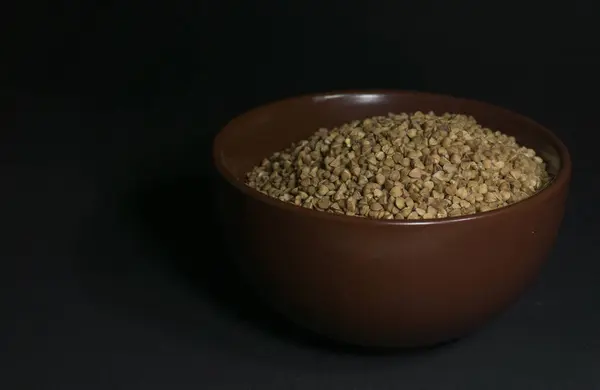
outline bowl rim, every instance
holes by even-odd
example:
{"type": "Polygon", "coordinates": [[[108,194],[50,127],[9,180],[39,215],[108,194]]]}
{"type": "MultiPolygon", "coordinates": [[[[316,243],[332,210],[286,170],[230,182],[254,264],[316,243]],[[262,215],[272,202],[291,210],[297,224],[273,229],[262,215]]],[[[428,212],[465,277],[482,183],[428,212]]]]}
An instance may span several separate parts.
{"type": "Polygon", "coordinates": [[[300,217],[312,218],[347,224],[363,224],[375,226],[416,226],[449,224],[471,220],[492,218],[508,213],[516,212],[527,207],[534,202],[542,202],[551,197],[568,185],[571,177],[572,165],[570,154],[564,143],[550,130],[536,121],[526,116],[500,106],[475,99],[457,97],[452,95],[406,90],[382,89],[355,89],[351,90],[336,90],[328,92],[302,94],[273,101],[250,109],[238,115],[227,123],[217,134],[213,143],[213,159],[218,171],[227,182],[251,198],[268,205],[285,211],[294,213],[300,217]],[[245,181],[237,179],[226,167],[221,160],[221,154],[223,139],[227,130],[238,122],[244,121],[245,117],[272,109],[274,106],[292,103],[296,101],[309,99],[315,101],[359,95],[405,95],[449,99],[469,104],[474,104],[500,112],[536,127],[552,142],[559,152],[561,165],[557,175],[542,190],[523,200],[497,209],[463,216],[414,220],[378,219],[337,214],[310,209],[294,205],[268,196],[246,185],[245,181]]]}

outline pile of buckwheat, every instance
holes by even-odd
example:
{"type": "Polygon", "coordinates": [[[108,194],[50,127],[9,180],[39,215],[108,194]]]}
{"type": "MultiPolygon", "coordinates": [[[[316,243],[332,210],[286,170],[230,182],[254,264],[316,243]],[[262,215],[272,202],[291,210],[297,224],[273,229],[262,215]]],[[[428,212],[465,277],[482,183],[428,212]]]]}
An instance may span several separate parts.
{"type": "Polygon", "coordinates": [[[522,200],[533,195],[551,181],[544,162],[534,151],[516,143],[515,138],[480,126],[473,117],[446,113],[437,117],[433,112],[410,114],[391,114],[351,122],[329,130],[322,128],[309,138],[271,156],[247,174],[247,185],[271,197],[306,208],[342,214],[382,219],[427,219],[466,215],[496,209],[522,200]]]}

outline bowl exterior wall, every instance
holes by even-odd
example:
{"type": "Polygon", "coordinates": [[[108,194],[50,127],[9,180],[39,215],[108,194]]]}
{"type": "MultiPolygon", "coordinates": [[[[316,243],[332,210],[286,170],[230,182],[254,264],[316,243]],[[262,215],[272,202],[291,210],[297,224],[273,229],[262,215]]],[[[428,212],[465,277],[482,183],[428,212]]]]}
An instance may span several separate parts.
{"type": "Polygon", "coordinates": [[[513,302],[536,277],[555,240],[564,211],[566,190],[555,197],[516,213],[506,213],[487,219],[474,219],[444,224],[372,226],[346,223],[330,220],[317,223],[309,216],[291,213],[233,192],[226,206],[230,220],[226,225],[229,237],[237,237],[237,262],[243,273],[262,296],[280,312],[300,325],[331,338],[359,345],[403,347],[429,345],[459,337],[475,329],[513,302]],[[231,213],[232,202],[237,202],[236,214],[231,213]]]}

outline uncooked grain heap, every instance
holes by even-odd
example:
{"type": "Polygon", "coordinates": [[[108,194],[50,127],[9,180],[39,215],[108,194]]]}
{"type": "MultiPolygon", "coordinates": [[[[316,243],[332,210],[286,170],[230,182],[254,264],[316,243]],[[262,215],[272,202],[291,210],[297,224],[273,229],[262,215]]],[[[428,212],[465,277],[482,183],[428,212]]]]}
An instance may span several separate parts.
{"type": "Polygon", "coordinates": [[[482,127],[473,117],[446,113],[441,116],[417,112],[413,114],[392,114],[354,121],[330,130],[323,128],[307,139],[291,145],[288,149],[274,154],[248,173],[246,184],[271,197],[303,207],[340,214],[383,219],[407,219],[412,220],[451,217],[483,212],[512,204],[531,196],[544,187],[550,180],[543,160],[531,149],[518,145],[513,137],[482,127]]]}

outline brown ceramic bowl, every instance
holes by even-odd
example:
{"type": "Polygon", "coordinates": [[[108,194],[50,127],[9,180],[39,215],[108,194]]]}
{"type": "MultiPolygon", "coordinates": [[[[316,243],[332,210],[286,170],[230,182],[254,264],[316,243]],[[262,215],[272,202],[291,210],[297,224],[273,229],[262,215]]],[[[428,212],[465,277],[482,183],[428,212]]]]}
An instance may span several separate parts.
{"type": "Polygon", "coordinates": [[[217,136],[214,145],[214,157],[218,170],[229,185],[231,198],[219,198],[225,202],[223,215],[232,245],[241,250],[240,268],[262,296],[277,310],[300,325],[338,341],[366,346],[405,347],[430,345],[460,337],[476,329],[512,303],[534,279],[553,245],[563,216],[571,172],[570,155],[561,141],[543,126],[523,116],[486,103],[433,94],[390,91],[359,91],[304,96],[283,100],[254,109],[231,121],[217,136]],[[264,158],[296,141],[306,138],[320,127],[331,127],[348,121],[391,112],[412,112],[423,111],[462,113],[473,115],[483,125],[515,136],[519,142],[536,150],[547,162],[555,178],[549,186],[531,198],[504,208],[471,216],[422,221],[376,220],[337,215],[301,208],[269,198],[244,185],[245,173],[264,158]]]}

